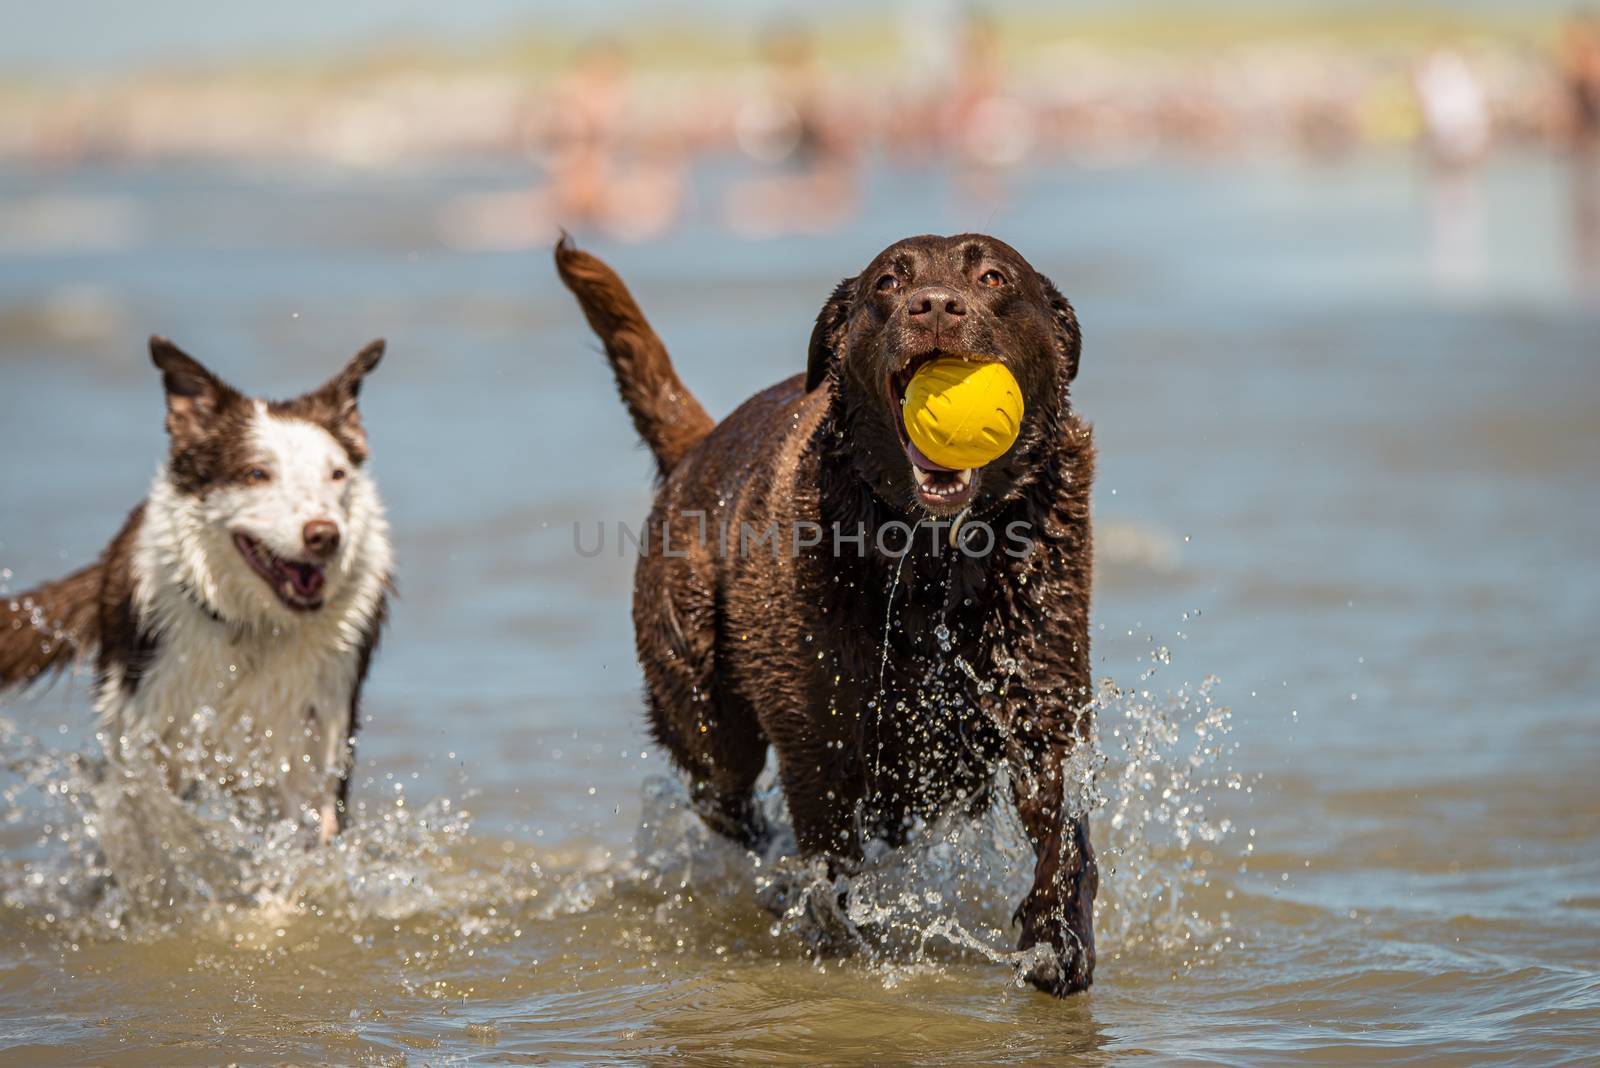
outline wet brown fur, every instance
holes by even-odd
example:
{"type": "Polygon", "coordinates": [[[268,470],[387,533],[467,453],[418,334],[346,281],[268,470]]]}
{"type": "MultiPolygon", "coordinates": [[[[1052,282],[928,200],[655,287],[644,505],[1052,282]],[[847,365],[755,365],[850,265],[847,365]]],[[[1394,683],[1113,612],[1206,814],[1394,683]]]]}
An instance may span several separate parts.
{"type": "Polygon", "coordinates": [[[0,595],[0,689],[27,685],[41,677],[67,668],[84,650],[97,644],[99,629],[98,596],[102,581],[103,562],[98,562],[57,581],[47,583],[34,590],[12,595],[0,595]]]}
{"type": "Polygon", "coordinates": [[[580,305],[593,330],[602,341],[615,375],[619,391],[637,430],[657,458],[659,474],[664,477],[696,442],[713,429],[710,417],[677,376],[663,344],[618,276],[597,259],[577,251],[565,236],[557,248],[556,265],[564,281],[574,292],[586,294],[580,305]]]}
{"type": "Polygon", "coordinates": [[[1040,988],[1060,996],[1090,984],[1094,966],[1092,911],[1098,880],[1084,814],[1068,811],[1063,763],[1088,736],[1092,436],[1066,403],[1081,346],[1071,306],[1013,250],[988,238],[917,238],[890,248],[862,276],[843,281],[817,319],[808,371],[754,396],[714,429],[671,371],[666,352],[609,266],[563,241],[556,264],[610,353],[618,346],[635,355],[613,364],[634,420],[656,451],[663,475],[636,575],[633,614],[654,735],[689,776],[697,805],[710,827],[745,845],[759,845],[766,832],[751,793],[772,746],[801,851],[847,866],[860,858],[864,836],[901,841],[912,819],[988,804],[995,768],[1007,764],[1018,814],[1037,854],[1033,885],[1017,909],[1021,948],[1050,945],[1057,959],[1035,963],[1028,976],[1040,988]],[[998,552],[971,559],[946,546],[938,553],[925,526],[902,566],[873,548],[880,529],[895,552],[903,541],[884,525],[919,518],[908,501],[910,472],[890,421],[899,414],[875,390],[883,361],[900,352],[905,316],[894,300],[875,295],[874,277],[898,256],[959,286],[975,249],[1017,276],[1006,293],[972,295],[987,302],[968,333],[987,331],[1029,393],[1025,432],[1011,452],[982,471],[986,489],[973,508],[999,534],[1011,521],[1028,523],[1035,550],[1024,560],[998,552]],[[867,534],[864,556],[851,544],[768,548],[739,541],[745,522],[757,533],[776,523],[786,540],[806,522],[867,534]],[[663,393],[628,380],[636,368],[651,382],[675,384],[662,407],[651,406],[663,393]],[[957,666],[958,658],[995,687],[982,687],[957,666]],[[620,344],[605,331],[614,323],[627,334],[620,344]]]}

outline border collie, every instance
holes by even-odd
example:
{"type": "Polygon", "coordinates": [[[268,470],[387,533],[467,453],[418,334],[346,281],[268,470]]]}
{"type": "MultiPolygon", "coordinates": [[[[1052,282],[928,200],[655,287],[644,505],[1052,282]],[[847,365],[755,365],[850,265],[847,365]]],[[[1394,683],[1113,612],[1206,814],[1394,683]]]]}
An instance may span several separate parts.
{"type": "Polygon", "coordinates": [[[384,341],[372,341],[326,384],[290,401],[272,402],[246,397],[163,337],[151,338],[150,357],[163,374],[170,452],[146,497],[95,563],[67,577],[0,601],[0,689],[24,685],[92,653],[97,657],[96,704],[104,749],[118,765],[149,758],[175,793],[186,796],[202,783],[254,800],[263,819],[296,819],[314,826],[325,844],[344,826],[361,689],[385,618],[392,563],[387,524],[375,485],[366,472],[367,442],[356,404],[361,384],[383,357],[384,341]]]}

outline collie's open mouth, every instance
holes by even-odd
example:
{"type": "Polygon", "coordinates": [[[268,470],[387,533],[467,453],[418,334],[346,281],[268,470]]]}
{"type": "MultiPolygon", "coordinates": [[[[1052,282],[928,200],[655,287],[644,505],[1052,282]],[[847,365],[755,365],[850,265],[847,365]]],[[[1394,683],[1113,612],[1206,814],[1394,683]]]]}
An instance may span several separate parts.
{"type": "Polygon", "coordinates": [[[322,607],[322,593],[326,579],[324,567],[318,564],[287,560],[275,555],[257,540],[243,533],[235,532],[233,537],[236,547],[247,562],[268,584],[284,605],[295,611],[312,611],[322,607]]]}
{"type": "Polygon", "coordinates": [[[980,473],[974,468],[954,469],[939,464],[926,457],[909,438],[901,413],[907,389],[916,373],[922,366],[942,356],[969,357],[964,353],[933,349],[908,358],[891,376],[888,385],[895,429],[910,465],[918,501],[924,508],[937,515],[954,515],[969,504],[975,495],[980,473]]]}

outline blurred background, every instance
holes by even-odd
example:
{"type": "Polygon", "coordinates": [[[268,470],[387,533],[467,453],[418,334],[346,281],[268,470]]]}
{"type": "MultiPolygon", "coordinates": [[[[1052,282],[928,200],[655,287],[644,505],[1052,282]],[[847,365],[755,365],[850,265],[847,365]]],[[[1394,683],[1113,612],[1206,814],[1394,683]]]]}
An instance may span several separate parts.
{"type": "MultiPolygon", "coordinates": [[[[662,239],[687,227],[710,227],[749,238],[834,234],[872,208],[873,179],[896,169],[945,171],[975,217],[1027,194],[1029,176],[1062,170],[1127,171],[1156,163],[1290,160],[1309,168],[1337,168],[1379,153],[1412,152],[1430,187],[1432,261],[1440,276],[1470,283],[1488,267],[1481,170],[1499,158],[1560,156],[1567,160],[1563,259],[1578,283],[1592,283],[1597,258],[1592,149],[1600,122],[1597,16],[1556,2],[1367,5],[1297,2],[1254,5],[1073,3],[978,6],[953,0],[902,0],[867,6],[823,0],[803,10],[777,1],[702,0],[680,10],[627,0],[582,12],[569,5],[484,0],[456,5],[357,2],[331,10],[300,0],[219,15],[204,4],[169,1],[146,10],[78,1],[22,15],[0,47],[0,161],[28,170],[287,167],[332,175],[424,174],[457,179],[399,241],[472,250],[542,246],[559,225],[630,241],[662,239]]],[[[107,200],[88,213],[14,204],[2,232],[9,248],[128,242],[155,224],[137,205],[107,200]]]]}
{"type": "MultiPolygon", "coordinates": [[[[288,396],[321,381],[372,335],[391,343],[362,400],[401,561],[401,597],[370,683],[356,792],[367,827],[393,826],[398,797],[470,809],[470,832],[369,858],[285,935],[146,933],[134,949],[74,910],[69,755],[92,748],[85,677],[0,704],[8,767],[0,892],[17,949],[0,959],[5,1061],[238,1058],[391,1062],[410,1056],[732,1062],[752,1050],[801,1062],[1095,1063],[1113,1053],[1248,1060],[1582,1061],[1600,1042],[1600,671],[1592,654],[1600,620],[1600,15],[1562,2],[1224,3],[697,2],[218,4],[0,3],[0,590],[22,590],[93,557],[142,493],[163,450],[160,391],[143,339],[163,332],[247,391],[288,396]],[[713,416],[802,366],[811,320],[833,284],[908,233],[984,230],[1012,243],[1074,300],[1086,340],[1074,403],[1097,428],[1095,668],[1125,695],[1101,711],[1108,802],[1095,828],[1106,862],[1099,980],[1092,996],[1057,1007],[1007,985],[1009,888],[994,893],[985,954],[950,948],[880,966],[813,967],[734,876],[691,888],[637,861],[660,836],[660,756],[644,734],[629,615],[631,559],[575,553],[572,525],[637,523],[649,505],[649,471],[592,339],[549,266],[560,227],[619,268],[713,416]]],[[[1016,849],[973,854],[1004,883],[1027,868],[1016,849]]]]}

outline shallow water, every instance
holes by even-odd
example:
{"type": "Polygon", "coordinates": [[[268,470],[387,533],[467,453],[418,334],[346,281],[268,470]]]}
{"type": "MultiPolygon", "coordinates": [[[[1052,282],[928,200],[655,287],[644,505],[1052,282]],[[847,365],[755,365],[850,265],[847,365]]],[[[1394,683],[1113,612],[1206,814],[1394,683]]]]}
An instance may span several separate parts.
{"type": "Polygon", "coordinates": [[[1482,261],[1439,271],[1425,187],[1409,158],[1385,155],[1318,170],[1292,161],[1031,173],[1004,205],[974,204],[944,177],[874,169],[863,222],[831,238],[746,243],[708,224],[726,168],[708,167],[696,217],[661,244],[595,247],[619,265],[672,345],[684,376],[714,413],[800,367],[808,324],[831,283],[904,232],[985,228],[1012,240],[1074,298],[1087,336],[1077,398],[1100,440],[1096,674],[1105,678],[1095,835],[1104,863],[1097,983],[1088,995],[1056,1003],[1015,985],[1007,917],[1026,878],[1026,853],[1007,818],[932,827],[852,881],[842,912],[816,873],[776,855],[754,859],[708,839],[642,728],[625,558],[577,556],[571,524],[636,522],[648,504],[648,471],[598,355],[540,253],[471,254],[446,248],[435,223],[451,195],[512,187],[518,176],[489,168],[393,175],[175,170],[0,175],[0,392],[0,565],[18,589],[92,556],[142,492],[161,447],[159,388],[141,339],[160,330],[251,390],[286,394],[321,378],[371,335],[387,335],[391,353],[362,398],[401,559],[402,597],[369,686],[352,834],[324,853],[236,826],[224,811],[138,810],[74,755],[95,753],[82,678],[0,704],[6,814],[0,828],[0,1061],[26,1064],[280,1062],[1096,1063],[1135,1056],[1229,1062],[1583,1062],[1600,1052],[1600,676],[1591,647],[1600,630],[1599,317],[1571,274],[1562,167],[1542,157],[1499,161],[1483,178],[1482,261]],[[172,902],[131,902],[120,886],[158,861],[179,893],[172,902]],[[807,948],[822,942],[851,952],[814,961],[807,948]]]}

